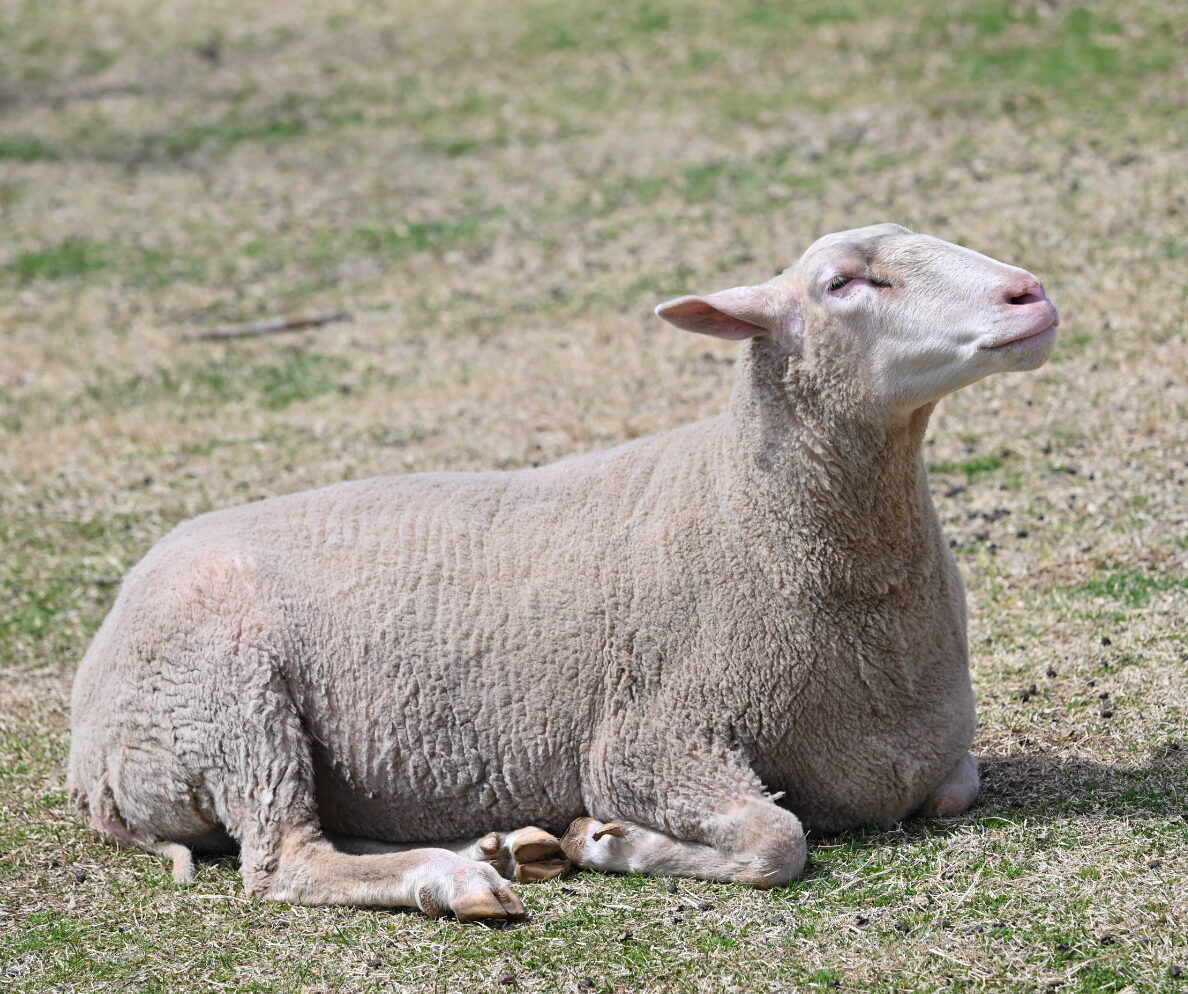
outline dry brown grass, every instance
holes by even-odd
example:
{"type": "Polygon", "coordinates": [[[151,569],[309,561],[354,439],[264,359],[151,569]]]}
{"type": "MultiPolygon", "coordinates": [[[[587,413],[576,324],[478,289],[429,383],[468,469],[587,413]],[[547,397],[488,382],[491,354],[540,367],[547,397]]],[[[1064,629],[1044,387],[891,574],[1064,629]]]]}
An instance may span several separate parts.
{"type": "Polygon", "coordinates": [[[1188,969],[1186,668],[1188,591],[1188,278],[1186,13],[1178,1],[1012,4],[992,0],[729,4],[718,0],[378,4],[339,0],[295,4],[93,0],[79,5],[9,3],[0,9],[0,585],[0,980],[17,990],[608,990],[961,989],[1182,990],[1188,969]],[[259,906],[244,900],[232,861],[203,864],[195,890],[178,892],[153,857],[112,850],[88,837],[64,805],[69,676],[124,572],[173,522],[211,507],[375,473],[526,465],[666,428],[721,409],[730,391],[732,347],[660,328],[649,308],[671,295],[764,278],[826,230],[897,219],[1037,271],[1063,312],[1063,344],[1043,371],[985,381],[941,405],[927,446],[938,503],[968,579],[986,787],[977,809],[953,823],[817,840],[807,878],[779,893],[586,875],[524,891],[535,918],[515,931],[466,930],[408,915],[259,906]],[[183,334],[227,321],[343,305],[357,320],[283,338],[227,344],[179,343],[183,334]]]}

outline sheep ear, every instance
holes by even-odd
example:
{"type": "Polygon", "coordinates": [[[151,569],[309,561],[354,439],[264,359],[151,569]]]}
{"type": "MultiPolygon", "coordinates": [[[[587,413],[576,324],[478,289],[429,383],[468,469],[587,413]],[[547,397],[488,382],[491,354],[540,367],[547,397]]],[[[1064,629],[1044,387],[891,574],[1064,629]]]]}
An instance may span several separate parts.
{"type": "Polygon", "coordinates": [[[656,306],[655,312],[659,317],[684,330],[735,341],[755,337],[769,337],[776,331],[778,320],[768,288],[762,285],[736,287],[705,296],[688,295],[671,300],[656,306]]]}

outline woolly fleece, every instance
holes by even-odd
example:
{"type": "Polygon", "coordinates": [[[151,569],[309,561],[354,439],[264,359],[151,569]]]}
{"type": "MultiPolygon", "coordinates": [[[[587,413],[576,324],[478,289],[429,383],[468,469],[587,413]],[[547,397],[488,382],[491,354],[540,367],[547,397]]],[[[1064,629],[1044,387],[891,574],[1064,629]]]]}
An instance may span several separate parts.
{"type": "MultiPolygon", "coordinates": [[[[938,395],[997,369],[1031,368],[1043,361],[1002,340],[1010,292],[1034,277],[890,224],[823,238],[795,268],[765,285],[664,304],[658,313],[692,330],[743,339],[729,412],[667,433],[531,470],[471,474],[433,473],[362,480],[209,513],[175,528],[131,572],[77,673],[72,705],[71,794],[95,829],[173,857],[179,878],[189,874],[189,852],[239,846],[249,892],[302,903],[405,904],[460,917],[520,917],[523,908],[495,870],[510,871],[506,833],[531,823],[566,840],[540,848],[546,859],[608,869],[639,869],[768,884],[788,881],[804,867],[804,831],[891,824],[924,807],[939,815],[966,807],[978,785],[968,752],[975,730],[962,582],[931,502],[921,451],[927,420],[938,395]],[[924,390],[880,360],[891,323],[921,325],[930,341],[955,323],[917,303],[889,304],[890,294],[941,293],[963,265],[978,276],[974,306],[991,315],[957,375],[924,390]],[[384,846],[332,847],[325,834],[406,845],[384,846]],[[464,842],[494,832],[483,854],[464,842]]],[[[935,360],[917,365],[935,380],[935,360]]]]}

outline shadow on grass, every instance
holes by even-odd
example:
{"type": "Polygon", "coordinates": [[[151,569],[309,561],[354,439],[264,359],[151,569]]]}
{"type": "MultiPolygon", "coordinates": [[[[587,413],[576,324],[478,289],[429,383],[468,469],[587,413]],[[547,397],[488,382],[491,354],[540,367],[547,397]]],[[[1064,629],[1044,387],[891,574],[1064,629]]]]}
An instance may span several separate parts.
{"type": "MultiPolygon", "coordinates": [[[[978,755],[982,784],[978,797],[965,815],[943,820],[909,818],[892,829],[862,827],[835,833],[812,833],[814,843],[841,844],[853,849],[866,849],[958,834],[973,824],[1001,821],[1038,825],[1063,818],[1085,818],[1123,821],[1144,819],[1188,822],[1188,744],[1170,743],[1154,751],[1142,767],[1114,766],[1080,759],[1047,755],[978,755]]],[[[831,876],[833,868],[811,859],[802,880],[831,876]]]]}
{"type": "Polygon", "coordinates": [[[1087,816],[1105,818],[1147,817],[1152,818],[1188,817],[1188,746],[1172,743],[1156,750],[1142,767],[1111,766],[1078,759],[1042,755],[980,756],[982,788],[971,814],[982,816],[1000,815],[1013,817],[1046,818],[1065,816],[1087,816]]]}

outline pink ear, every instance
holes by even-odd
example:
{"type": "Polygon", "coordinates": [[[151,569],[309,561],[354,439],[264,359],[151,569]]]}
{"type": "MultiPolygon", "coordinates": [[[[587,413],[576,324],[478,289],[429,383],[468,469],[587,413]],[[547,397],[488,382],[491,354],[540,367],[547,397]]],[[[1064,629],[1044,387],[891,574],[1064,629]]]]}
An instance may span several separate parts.
{"type": "Polygon", "coordinates": [[[726,313],[713,306],[704,297],[686,296],[659,305],[654,311],[657,315],[681,329],[729,340],[740,340],[766,334],[766,329],[726,313]]]}
{"type": "Polygon", "coordinates": [[[772,312],[772,300],[766,286],[743,286],[725,290],[706,296],[684,296],[661,304],[654,310],[657,315],[682,329],[728,340],[739,340],[768,335],[774,330],[775,316],[772,312]]]}

